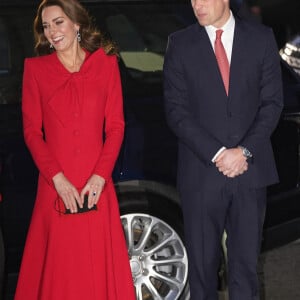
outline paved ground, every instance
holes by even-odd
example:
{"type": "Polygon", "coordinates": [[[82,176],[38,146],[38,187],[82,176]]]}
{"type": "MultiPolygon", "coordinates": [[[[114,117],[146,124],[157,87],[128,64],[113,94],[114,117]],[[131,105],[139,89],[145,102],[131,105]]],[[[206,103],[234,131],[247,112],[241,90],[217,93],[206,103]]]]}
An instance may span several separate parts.
{"type": "Polygon", "coordinates": [[[263,254],[261,256],[258,270],[261,284],[261,300],[300,300],[300,239],[298,241],[263,254]]]}
{"type": "MultiPolygon", "coordinates": [[[[260,282],[260,300],[300,300],[300,240],[276,249],[267,252],[262,254],[261,255],[259,260],[258,271],[260,282]]],[[[228,297],[226,293],[221,293],[219,299],[222,300],[228,300],[228,297]]]]}
{"type": "MultiPolygon", "coordinates": [[[[264,253],[260,256],[258,268],[258,272],[260,280],[261,290],[261,300],[300,300],[300,239],[298,241],[264,253]]],[[[18,274],[13,274],[9,279],[9,292],[3,300],[13,300],[13,292],[17,275],[18,274]]],[[[225,292],[220,295],[220,300],[229,300],[225,292]]]]}

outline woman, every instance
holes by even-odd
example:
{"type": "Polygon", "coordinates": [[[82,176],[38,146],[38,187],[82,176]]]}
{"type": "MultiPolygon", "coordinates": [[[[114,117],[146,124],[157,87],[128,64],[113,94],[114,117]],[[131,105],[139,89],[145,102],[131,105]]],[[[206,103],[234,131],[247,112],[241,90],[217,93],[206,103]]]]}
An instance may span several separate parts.
{"type": "Polygon", "coordinates": [[[22,104],[24,135],[26,143],[40,172],[36,201],[25,247],[15,296],[15,300],[42,300],[46,299],[61,300],[92,299],[103,300],[135,299],[127,252],[119,215],[118,206],[111,175],[122,142],[124,127],[121,86],[117,61],[114,45],[91,26],[90,19],[86,11],[77,0],[44,0],[39,6],[34,24],[37,57],[25,60],[22,104]],[[83,203],[86,195],[87,202],[83,203]]]}

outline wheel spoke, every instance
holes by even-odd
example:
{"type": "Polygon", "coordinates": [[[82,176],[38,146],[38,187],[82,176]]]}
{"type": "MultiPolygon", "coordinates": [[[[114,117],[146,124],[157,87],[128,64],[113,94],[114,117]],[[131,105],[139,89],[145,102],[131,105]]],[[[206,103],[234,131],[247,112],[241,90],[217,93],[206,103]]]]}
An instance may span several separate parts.
{"type": "Polygon", "coordinates": [[[150,293],[152,294],[153,298],[153,299],[157,300],[161,300],[163,299],[158,292],[149,279],[145,282],[145,283],[150,293]]]}
{"type": "Polygon", "coordinates": [[[138,251],[142,251],[146,246],[148,240],[152,232],[153,225],[153,221],[151,220],[150,220],[145,224],[144,229],[142,235],[139,240],[137,245],[135,245],[135,250],[138,251]]]}
{"type": "Polygon", "coordinates": [[[153,265],[159,266],[168,265],[179,265],[177,266],[183,265],[182,259],[183,261],[183,256],[177,256],[175,257],[169,257],[165,259],[153,260],[152,259],[153,265]]]}
{"type": "Polygon", "coordinates": [[[180,282],[175,278],[177,277],[170,277],[166,275],[164,275],[153,270],[151,273],[151,276],[156,279],[160,281],[162,281],[172,286],[172,287],[177,289],[178,284],[180,284],[180,282]]]}
{"type": "Polygon", "coordinates": [[[147,254],[149,255],[153,254],[157,252],[163,248],[175,239],[174,235],[170,235],[168,236],[163,236],[163,239],[158,242],[160,243],[158,243],[148,250],[147,249],[147,254]]]}
{"type": "Polygon", "coordinates": [[[142,291],[142,287],[141,284],[135,284],[136,295],[136,299],[141,300],[143,299],[142,291]]]}
{"type": "Polygon", "coordinates": [[[132,227],[133,222],[133,218],[131,217],[126,217],[128,218],[123,218],[122,221],[123,226],[126,240],[128,251],[130,253],[131,253],[134,246],[134,240],[132,227]]]}

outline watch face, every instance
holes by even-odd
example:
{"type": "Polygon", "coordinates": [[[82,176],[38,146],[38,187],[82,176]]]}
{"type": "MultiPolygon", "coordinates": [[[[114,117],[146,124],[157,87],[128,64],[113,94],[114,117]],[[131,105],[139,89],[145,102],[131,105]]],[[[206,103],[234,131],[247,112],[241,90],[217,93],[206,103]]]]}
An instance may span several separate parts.
{"type": "Polygon", "coordinates": [[[248,158],[252,156],[252,155],[248,149],[244,148],[243,150],[243,154],[248,158]]]}
{"type": "Polygon", "coordinates": [[[239,146],[240,150],[241,148],[242,150],[243,155],[247,158],[251,158],[252,157],[252,153],[246,148],[242,146],[239,146]]]}

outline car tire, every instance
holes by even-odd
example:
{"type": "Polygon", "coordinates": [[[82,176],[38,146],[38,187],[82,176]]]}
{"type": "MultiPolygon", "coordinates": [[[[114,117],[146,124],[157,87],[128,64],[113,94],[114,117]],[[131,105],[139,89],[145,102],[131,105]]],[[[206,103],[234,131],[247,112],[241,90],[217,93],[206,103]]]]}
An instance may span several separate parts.
{"type": "Polygon", "coordinates": [[[178,218],[180,211],[176,205],[163,197],[149,193],[136,192],[118,195],[120,205],[121,217],[130,259],[130,264],[137,297],[137,300],[150,300],[154,299],[175,300],[185,300],[189,299],[189,289],[187,277],[188,271],[188,260],[186,250],[183,241],[183,230],[182,217],[178,218]]]}

